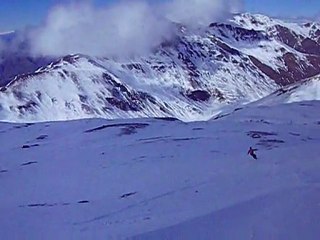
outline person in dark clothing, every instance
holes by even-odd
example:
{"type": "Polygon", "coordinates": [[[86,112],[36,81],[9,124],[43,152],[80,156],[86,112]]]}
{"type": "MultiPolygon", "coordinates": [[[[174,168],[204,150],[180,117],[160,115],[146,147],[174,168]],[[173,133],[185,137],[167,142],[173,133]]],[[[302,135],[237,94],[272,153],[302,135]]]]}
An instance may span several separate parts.
{"type": "Polygon", "coordinates": [[[251,146],[250,149],[248,151],[248,155],[252,156],[255,160],[257,160],[257,156],[255,152],[257,151],[257,149],[253,149],[251,146]]]}

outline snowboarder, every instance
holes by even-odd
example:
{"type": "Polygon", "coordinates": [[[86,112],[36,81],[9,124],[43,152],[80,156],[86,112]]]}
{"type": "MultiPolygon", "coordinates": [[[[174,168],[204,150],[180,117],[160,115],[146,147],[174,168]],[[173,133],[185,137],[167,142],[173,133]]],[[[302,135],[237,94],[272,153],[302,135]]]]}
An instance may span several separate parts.
{"type": "Polygon", "coordinates": [[[257,151],[257,149],[253,149],[251,146],[250,149],[248,151],[248,155],[252,156],[255,160],[257,160],[257,156],[255,152],[257,151]]]}

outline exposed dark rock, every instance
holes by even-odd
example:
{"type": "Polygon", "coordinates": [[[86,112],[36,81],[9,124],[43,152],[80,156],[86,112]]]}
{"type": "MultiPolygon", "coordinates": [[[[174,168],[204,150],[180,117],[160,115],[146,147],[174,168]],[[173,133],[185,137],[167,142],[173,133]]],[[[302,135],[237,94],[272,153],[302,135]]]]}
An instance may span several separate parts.
{"type": "Polygon", "coordinates": [[[37,103],[34,102],[30,100],[30,102],[29,100],[26,104],[18,106],[17,107],[17,108],[21,114],[25,113],[26,112],[33,112],[35,111],[34,108],[35,107],[37,106],[37,103]]]}
{"type": "Polygon", "coordinates": [[[115,98],[111,98],[109,97],[104,99],[111,105],[121,110],[126,111],[137,111],[141,110],[141,107],[137,104],[136,103],[123,100],[122,100],[115,98]]]}
{"type": "Polygon", "coordinates": [[[131,193],[127,193],[120,196],[121,199],[127,198],[136,194],[138,193],[136,192],[129,192],[131,193]]]}
{"type": "Polygon", "coordinates": [[[160,117],[158,118],[154,118],[156,119],[166,121],[174,122],[175,121],[179,121],[179,119],[171,117],[160,117]]]}
{"type": "Polygon", "coordinates": [[[43,140],[49,137],[47,136],[49,135],[41,135],[35,139],[39,140],[43,140]]]}
{"type": "Polygon", "coordinates": [[[124,123],[122,124],[115,124],[105,125],[95,128],[85,131],[85,133],[89,133],[105,129],[109,128],[122,127],[129,127],[140,128],[144,128],[148,126],[149,126],[149,124],[143,123],[124,123]]]}
{"type": "Polygon", "coordinates": [[[25,166],[35,164],[39,162],[36,161],[32,161],[28,162],[21,164],[21,166],[25,166]]]}
{"type": "Polygon", "coordinates": [[[231,34],[233,38],[237,40],[237,41],[241,40],[246,41],[255,41],[260,40],[267,39],[267,38],[262,32],[253,30],[254,29],[246,29],[241,27],[237,27],[229,24],[221,23],[212,23],[208,26],[211,28],[214,28],[219,30],[220,34],[226,38],[228,38],[228,35],[231,34]]]}
{"type": "Polygon", "coordinates": [[[247,135],[253,138],[259,138],[269,136],[277,136],[277,133],[271,132],[255,131],[250,131],[247,135]]]}
{"type": "Polygon", "coordinates": [[[39,144],[33,144],[31,145],[24,145],[23,144],[22,149],[27,149],[40,146],[39,144]]]}
{"type": "Polygon", "coordinates": [[[209,92],[205,90],[196,90],[194,91],[193,91],[189,93],[187,93],[187,97],[195,101],[199,101],[202,102],[207,101],[209,100],[211,96],[209,92]]]}

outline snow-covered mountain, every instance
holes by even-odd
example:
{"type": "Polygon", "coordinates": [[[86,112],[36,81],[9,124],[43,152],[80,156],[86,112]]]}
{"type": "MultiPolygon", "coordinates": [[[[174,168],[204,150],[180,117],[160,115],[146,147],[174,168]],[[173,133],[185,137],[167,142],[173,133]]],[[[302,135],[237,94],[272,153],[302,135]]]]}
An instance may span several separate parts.
{"type": "Polygon", "coordinates": [[[267,240],[300,239],[319,240],[320,232],[320,163],[319,159],[320,129],[320,101],[314,101],[270,106],[251,106],[214,121],[184,123],[173,119],[89,120],[28,124],[0,123],[0,214],[0,239],[64,240],[77,239],[113,240],[132,239],[161,240],[165,239],[202,240],[246,240],[250,239],[267,240]],[[257,161],[246,154],[249,147],[259,148],[257,161]]]}
{"type": "Polygon", "coordinates": [[[213,23],[207,27],[191,29],[186,26],[176,25],[176,39],[164,43],[147,56],[135,57],[125,60],[109,58],[100,58],[78,54],[65,56],[28,74],[17,75],[10,83],[0,89],[0,120],[11,121],[40,121],[73,119],[97,117],[108,118],[167,117],[175,117],[186,121],[208,119],[230,105],[246,103],[261,99],[281,87],[320,74],[320,38],[319,23],[290,23],[260,15],[241,14],[224,23],[213,23]]]}
{"type": "Polygon", "coordinates": [[[272,105],[282,103],[287,103],[307,101],[317,100],[320,101],[320,75],[317,75],[317,76],[307,79],[297,83],[286,86],[283,87],[278,90],[272,94],[254,103],[254,104],[263,105],[272,105]]]}

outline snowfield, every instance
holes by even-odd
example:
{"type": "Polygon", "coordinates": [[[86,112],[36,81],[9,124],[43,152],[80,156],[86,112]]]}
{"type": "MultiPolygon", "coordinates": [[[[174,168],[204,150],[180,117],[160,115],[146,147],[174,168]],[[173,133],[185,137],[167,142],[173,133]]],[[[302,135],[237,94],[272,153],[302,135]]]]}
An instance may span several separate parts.
{"type": "Polygon", "coordinates": [[[320,101],[311,101],[267,106],[249,105],[206,122],[185,123],[171,118],[159,119],[105,120],[100,119],[24,124],[0,123],[0,239],[58,239],[65,240],[77,239],[191,239],[246,240],[250,239],[283,240],[320,239],[320,101]],[[258,161],[254,160],[246,154],[250,145],[258,149],[258,161]]]}

